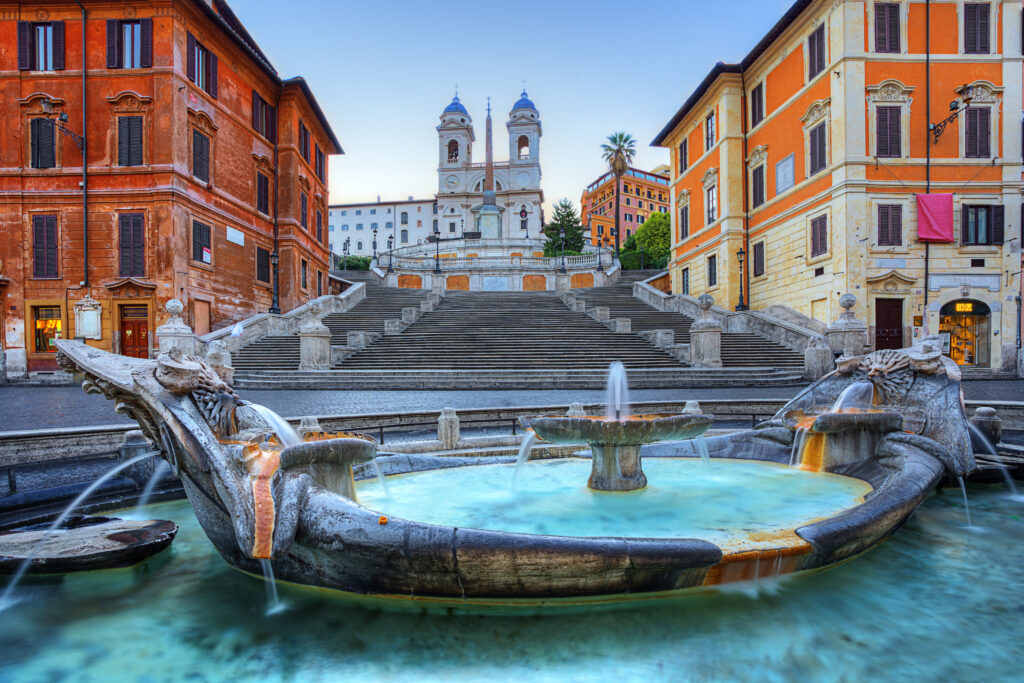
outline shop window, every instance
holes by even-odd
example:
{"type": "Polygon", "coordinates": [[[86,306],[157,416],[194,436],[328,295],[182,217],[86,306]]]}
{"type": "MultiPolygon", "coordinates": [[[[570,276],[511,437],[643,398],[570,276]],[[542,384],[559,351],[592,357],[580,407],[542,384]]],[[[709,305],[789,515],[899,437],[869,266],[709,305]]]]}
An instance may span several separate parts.
{"type": "Polygon", "coordinates": [[[62,323],[61,308],[57,306],[32,306],[34,339],[34,353],[56,353],[55,341],[62,338],[62,323]]]}
{"type": "Polygon", "coordinates": [[[989,307],[984,303],[968,300],[959,300],[948,303],[941,308],[939,333],[943,338],[943,352],[959,365],[989,366],[990,362],[990,341],[991,313],[989,307]]]}

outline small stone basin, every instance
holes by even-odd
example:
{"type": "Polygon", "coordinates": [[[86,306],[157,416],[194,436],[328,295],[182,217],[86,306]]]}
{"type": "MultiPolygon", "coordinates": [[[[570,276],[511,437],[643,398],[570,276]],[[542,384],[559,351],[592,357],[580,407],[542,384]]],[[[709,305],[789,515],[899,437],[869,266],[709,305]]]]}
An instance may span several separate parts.
{"type": "Polygon", "coordinates": [[[590,489],[605,491],[629,491],[645,488],[648,480],[642,470],[640,447],[654,442],[690,439],[701,435],[714,423],[711,416],[696,413],[692,414],[667,414],[631,415],[620,421],[598,416],[581,417],[551,416],[534,418],[524,422],[542,439],[556,443],[584,442],[590,445],[593,459],[592,470],[588,483],[590,489]]]}

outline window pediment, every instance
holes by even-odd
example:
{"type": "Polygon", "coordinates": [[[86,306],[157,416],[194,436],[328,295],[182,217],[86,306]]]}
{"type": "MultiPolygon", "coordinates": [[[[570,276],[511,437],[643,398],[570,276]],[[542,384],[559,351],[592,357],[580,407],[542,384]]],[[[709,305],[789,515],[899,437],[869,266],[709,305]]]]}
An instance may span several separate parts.
{"type": "Polygon", "coordinates": [[[751,151],[747,158],[748,167],[754,168],[766,161],[768,145],[760,145],[751,150],[751,151]]]}
{"type": "Polygon", "coordinates": [[[715,185],[718,180],[719,170],[716,166],[708,169],[701,178],[701,184],[706,189],[715,185]]]}
{"type": "Polygon", "coordinates": [[[801,119],[805,127],[811,127],[823,120],[829,115],[831,98],[826,98],[814,102],[810,105],[801,119]]]}
{"type": "Polygon", "coordinates": [[[196,129],[210,137],[214,136],[218,128],[209,115],[204,112],[195,110],[189,108],[187,111],[189,124],[196,129]]]}
{"type": "Polygon", "coordinates": [[[115,114],[122,113],[126,114],[135,113],[148,113],[152,107],[152,98],[138,94],[132,91],[124,91],[106,99],[115,114]]]}
{"type": "Polygon", "coordinates": [[[866,87],[870,101],[882,103],[888,102],[893,103],[901,103],[910,101],[910,94],[916,89],[912,86],[907,86],[895,79],[887,79],[876,85],[866,87]]]}

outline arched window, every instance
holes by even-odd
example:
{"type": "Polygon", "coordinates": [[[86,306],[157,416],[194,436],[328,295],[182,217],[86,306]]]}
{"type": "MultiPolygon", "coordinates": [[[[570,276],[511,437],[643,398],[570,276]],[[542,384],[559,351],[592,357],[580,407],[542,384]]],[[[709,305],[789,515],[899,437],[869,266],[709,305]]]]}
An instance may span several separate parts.
{"type": "Polygon", "coordinates": [[[356,247],[359,251],[363,250],[363,243],[360,241],[358,241],[356,247]]]}
{"type": "Polygon", "coordinates": [[[450,140],[447,147],[448,155],[448,162],[453,163],[458,162],[459,158],[459,145],[457,140],[450,140]]]}
{"type": "Polygon", "coordinates": [[[408,243],[409,238],[409,234],[407,229],[402,229],[400,235],[400,241],[404,244],[408,243]]]}
{"type": "Polygon", "coordinates": [[[408,213],[406,212],[402,212],[400,218],[400,224],[403,225],[408,225],[408,213]]]}
{"type": "Polygon", "coordinates": [[[517,145],[518,153],[518,159],[523,160],[530,158],[530,149],[528,136],[522,134],[518,139],[517,145]]]}

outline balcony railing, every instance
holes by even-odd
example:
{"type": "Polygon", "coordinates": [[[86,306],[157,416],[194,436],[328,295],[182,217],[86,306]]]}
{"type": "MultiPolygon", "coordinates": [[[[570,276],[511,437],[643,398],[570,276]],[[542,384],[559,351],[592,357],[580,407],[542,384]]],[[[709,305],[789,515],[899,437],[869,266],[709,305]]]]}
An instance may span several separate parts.
{"type": "MultiPolygon", "coordinates": [[[[530,256],[514,257],[497,256],[469,257],[459,256],[436,259],[436,265],[443,271],[470,270],[535,270],[558,271],[562,266],[562,257],[534,257],[530,256]]],[[[433,270],[435,266],[435,258],[430,256],[414,257],[395,256],[393,267],[398,270],[433,270]]],[[[596,268],[598,264],[598,254],[564,256],[566,269],[581,270],[596,268]]],[[[388,254],[383,254],[380,260],[383,267],[387,267],[388,254]]],[[[610,266],[610,256],[604,256],[604,262],[610,266]]]]}

